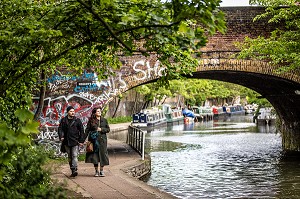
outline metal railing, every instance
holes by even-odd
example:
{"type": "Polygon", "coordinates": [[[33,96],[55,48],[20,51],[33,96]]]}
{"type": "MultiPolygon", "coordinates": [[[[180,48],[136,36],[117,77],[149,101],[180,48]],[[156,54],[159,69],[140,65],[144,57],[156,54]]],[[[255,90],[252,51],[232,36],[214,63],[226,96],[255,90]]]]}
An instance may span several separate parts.
{"type": "Polygon", "coordinates": [[[145,136],[146,132],[140,129],[141,128],[134,127],[130,125],[128,129],[128,133],[126,143],[132,147],[135,150],[142,156],[142,160],[144,160],[145,154],[145,136]]]}

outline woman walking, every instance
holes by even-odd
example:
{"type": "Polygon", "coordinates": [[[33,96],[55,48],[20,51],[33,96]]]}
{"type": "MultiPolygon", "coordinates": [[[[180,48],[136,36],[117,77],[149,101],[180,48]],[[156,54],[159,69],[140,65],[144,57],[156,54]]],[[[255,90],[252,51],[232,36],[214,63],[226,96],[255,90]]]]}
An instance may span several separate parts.
{"type": "Polygon", "coordinates": [[[92,163],[94,164],[95,172],[95,177],[99,177],[97,176],[103,177],[105,176],[103,170],[104,166],[109,165],[109,161],[107,147],[107,138],[106,133],[110,133],[110,128],[107,121],[104,117],[101,116],[101,109],[99,108],[93,108],[91,116],[88,121],[86,131],[86,135],[88,135],[88,141],[91,141],[93,144],[93,151],[91,152],[87,152],[85,162],[88,163],[92,163]],[[100,162],[100,173],[98,168],[100,162]]]}

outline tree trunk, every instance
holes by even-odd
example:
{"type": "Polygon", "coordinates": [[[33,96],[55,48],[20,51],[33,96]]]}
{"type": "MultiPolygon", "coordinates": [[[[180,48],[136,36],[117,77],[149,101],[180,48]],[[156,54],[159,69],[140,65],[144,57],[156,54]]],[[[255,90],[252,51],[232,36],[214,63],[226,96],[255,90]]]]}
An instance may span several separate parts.
{"type": "Polygon", "coordinates": [[[135,96],[133,108],[131,114],[132,116],[136,111],[137,101],[138,97],[138,93],[137,91],[135,96]]]}
{"type": "Polygon", "coordinates": [[[118,100],[116,108],[113,114],[112,118],[114,118],[120,105],[121,99],[122,98],[118,98],[118,100]]]}
{"type": "Polygon", "coordinates": [[[142,108],[142,109],[146,109],[148,106],[150,102],[149,99],[147,102],[146,100],[142,108]]]}
{"type": "Polygon", "coordinates": [[[168,97],[164,97],[163,102],[162,100],[162,104],[164,104],[167,98],[168,97]]]}
{"type": "Polygon", "coordinates": [[[44,104],[44,100],[45,96],[46,86],[44,85],[46,78],[44,69],[42,69],[41,76],[41,80],[42,80],[40,88],[40,92],[38,106],[34,116],[34,120],[37,121],[39,118],[42,112],[44,104]]]}

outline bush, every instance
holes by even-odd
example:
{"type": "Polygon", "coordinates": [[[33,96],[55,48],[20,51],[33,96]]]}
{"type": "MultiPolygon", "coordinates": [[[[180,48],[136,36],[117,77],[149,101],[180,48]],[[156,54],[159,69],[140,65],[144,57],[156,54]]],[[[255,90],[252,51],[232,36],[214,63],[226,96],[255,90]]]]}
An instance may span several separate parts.
{"type": "Polygon", "coordinates": [[[0,198],[5,199],[7,198],[12,199],[16,198],[20,199],[24,198],[45,198],[50,199],[63,198],[67,198],[66,193],[63,187],[54,186],[51,180],[50,175],[50,171],[42,168],[46,161],[48,156],[44,149],[38,146],[28,146],[27,148],[23,147],[19,147],[14,154],[12,158],[7,166],[2,166],[1,171],[4,172],[0,187],[0,198]]]}

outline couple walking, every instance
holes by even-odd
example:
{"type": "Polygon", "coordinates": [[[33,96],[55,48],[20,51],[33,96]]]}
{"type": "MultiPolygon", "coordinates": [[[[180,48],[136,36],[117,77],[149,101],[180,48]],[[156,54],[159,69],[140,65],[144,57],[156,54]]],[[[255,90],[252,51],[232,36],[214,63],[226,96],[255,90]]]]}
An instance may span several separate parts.
{"type": "Polygon", "coordinates": [[[95,170],[95,176],[105,177],[105,175],[103,170],[104,166],[109,165],[109,161],[107,149],[107,138],[106,133],[110,133],[110,128],[106,119],[101,116],[101,108],[94,108],[92,111],[91,117],[89,118],[85,132],[83,125],[80,119],[75,117],[75,110],[71,105],[67,109],[67,116],[61,119],[58,130],[59,137],[62,143],[63,147],[68,155],[68,159],[71,171],[72,172],[71,177],[74,177],[78,175],[78,169],[77,171],[78,162],[79,146],[83,146],[87,137],[88,137],[88,140],[92,142],[95,149],[91,152],[86,153],[85,163],[93,163],[95,170]]]}

